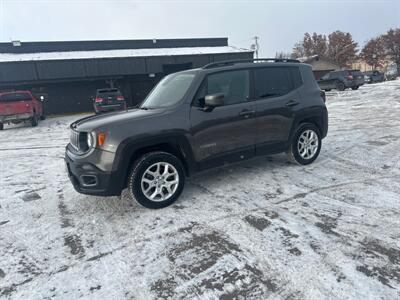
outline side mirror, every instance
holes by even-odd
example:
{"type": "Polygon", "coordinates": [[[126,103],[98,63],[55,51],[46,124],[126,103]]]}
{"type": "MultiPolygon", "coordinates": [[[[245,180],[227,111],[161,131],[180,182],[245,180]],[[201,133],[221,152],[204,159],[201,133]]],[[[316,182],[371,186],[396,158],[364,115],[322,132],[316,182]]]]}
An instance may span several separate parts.
{"type": "Polygon", "coordinates": [[[216,93],[218,94],[213,94],[205,96],[205,107],[210,107],[212,108],[225,105],[224,104],[224,94],[222,93],[216,93]]]}

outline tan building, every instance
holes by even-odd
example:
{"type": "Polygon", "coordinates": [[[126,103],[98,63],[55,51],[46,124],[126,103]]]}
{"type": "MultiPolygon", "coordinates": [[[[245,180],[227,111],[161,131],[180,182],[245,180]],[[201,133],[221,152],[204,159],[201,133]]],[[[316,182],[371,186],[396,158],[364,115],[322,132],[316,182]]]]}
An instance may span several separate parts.
{"type": "MultiPolygon", "coordinates": [[[[363,72],[367,71],[371,71],[374,70],[372,66],[365,62],[364,60],[360,59],[358,60],[352,64],[352,68],[355,69],[357,69],[363,72]]],[[[376,69],[382,72],[386,72],[388,66],[393,64],[393,61],[390,59],[388,58],[384,60],[381,67],[377,67],[376,69]]]]}

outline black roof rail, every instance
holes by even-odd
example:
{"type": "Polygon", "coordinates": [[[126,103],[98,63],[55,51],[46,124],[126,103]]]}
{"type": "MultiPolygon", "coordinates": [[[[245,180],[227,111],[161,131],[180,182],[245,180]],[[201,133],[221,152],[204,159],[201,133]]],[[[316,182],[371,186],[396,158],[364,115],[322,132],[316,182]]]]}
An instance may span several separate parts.
{"type": "Polygon", "coordinates": [[[249,59],[229,60],[223,61],[206,64],[203,68],[204,69],[208,69],[225,66],[233,65],[237,63],[256,62],[279,62],[296,63],[300,63],[300,61],[295,59],[277,58],[259,58],[255,59],[249,59]]]}

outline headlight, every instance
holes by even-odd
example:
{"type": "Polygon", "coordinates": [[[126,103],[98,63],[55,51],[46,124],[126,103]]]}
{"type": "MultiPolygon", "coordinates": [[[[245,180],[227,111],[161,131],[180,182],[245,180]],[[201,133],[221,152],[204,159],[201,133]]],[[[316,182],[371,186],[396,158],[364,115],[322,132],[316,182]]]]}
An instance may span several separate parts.
{"type": "Polygon", "coordinates": [[[87,145],[88,149],[92,148],[94,145],[94,141],[93,137],[91,133],[87,133],[87,145]]]}

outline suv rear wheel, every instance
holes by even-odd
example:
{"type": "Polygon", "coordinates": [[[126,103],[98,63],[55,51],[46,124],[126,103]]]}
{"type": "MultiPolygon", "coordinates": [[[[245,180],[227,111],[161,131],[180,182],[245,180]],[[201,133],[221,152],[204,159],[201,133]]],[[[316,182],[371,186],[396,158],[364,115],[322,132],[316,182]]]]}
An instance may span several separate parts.
{"type": "Polygon", "coordinates": [[[336,88],[340,91],[344,91],[345,90],[345,86],[343,82],[338,81],[336,84],[336,88]]]}
{"type": "Polygon", "coordinates": [[[302,165],[306,165],[312,163],[318,156],[320,152],[321,146],[321,137],[320,133],[318,129],[314,124],[309,123],[305,123],[300,125],[295,134],[292,141],[288,154],[289,159],[292,161],[302,165]]]}
{"type": "Polygon", "coordinates": [[[166,152],[156,151],[158,152],[151,152],[144,155],[134,163],[128,182],[128,186],[131,196],[137,200],[142,206],[149,208],[162,208],[170,205],[177,200],[183,190],[185,179],[184,169],[180,160],[173,155],[166,152]]]}
{"type": "Polygon", "coordinates": [[[4,124],[2,123],[0,123],[0,130],[3,130],[4,128],[4,124]]]}
{"type": "Polygon", "coordinates": [[[353,90],[356,90],[360,87],[358,86],[354,86],[350,88],[353,90]]]}

